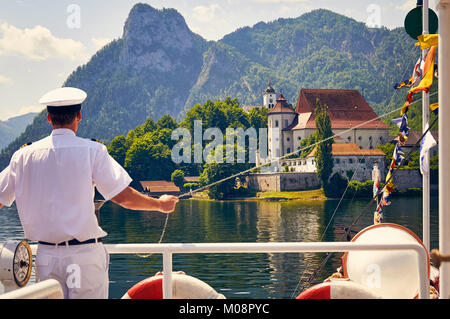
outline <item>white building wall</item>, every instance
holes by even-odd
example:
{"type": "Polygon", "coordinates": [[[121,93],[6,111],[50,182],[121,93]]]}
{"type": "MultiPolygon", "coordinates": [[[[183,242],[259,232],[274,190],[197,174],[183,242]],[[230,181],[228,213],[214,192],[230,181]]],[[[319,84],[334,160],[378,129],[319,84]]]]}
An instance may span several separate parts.
{"type": "Polygon", "coordinates": [[[342,139],[336,141],[339,143],[353,143],[357,144],[360,148],[365,149],[373,149],[377,146],[389,142],[389,129],[355,129],[349,132],[343,133],[347,130],[341,129],[336,129],[332,131],[342,139]]]}
{"type": "Polygon", "coordinates": [[[269,114],[268,119],[268,149],[269,157],[274,158],[280,157],[284,156],[287,152],[288,147],[293,152],[293,138],[292,131],[283,131],[283,129],[290,125],[295,117],[295,113],[278,113],[274,114],[269,114]]]}
{"type": "MultiPolygon", "coordinates": [[[[333,156],[334,163],[332,175],[338,173],[345,178],[351,179],[353,175],[353,180],[364,181],[372,179],[372,170],[375,163],[377,163],[380,170],[380,179],[383,180],[385,176],[385,171],[384,156],[362,156],[354,155],[352,156],[333,156]]],[[[282,167],[282,171],[284,171],[285,163],[288,167],[289,172],[310,173],[316,173],[316,166],[314,157],[309,157],[304,159],[297,158],[295,159],[288,159],[284,160],[280,163],[282,167]]]]}

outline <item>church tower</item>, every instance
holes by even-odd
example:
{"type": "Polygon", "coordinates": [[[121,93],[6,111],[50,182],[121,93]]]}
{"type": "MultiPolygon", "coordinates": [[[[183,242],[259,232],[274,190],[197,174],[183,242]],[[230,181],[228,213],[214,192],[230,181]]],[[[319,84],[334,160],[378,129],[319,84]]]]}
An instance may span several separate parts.
{"type": "Polygon", "coordinates": [[[271,86],[271,82],[269,77],[268,83],[268,87],[264,90],[263,95],[263,104],[266,108],[271,109],[275,106],[276,102],[276,95],[275,91],[271,86]]]}

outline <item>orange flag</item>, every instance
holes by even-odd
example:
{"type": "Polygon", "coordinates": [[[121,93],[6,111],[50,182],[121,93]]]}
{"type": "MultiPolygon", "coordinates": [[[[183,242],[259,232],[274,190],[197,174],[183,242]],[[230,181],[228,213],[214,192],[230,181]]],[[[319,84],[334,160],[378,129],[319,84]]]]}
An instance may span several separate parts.
{"type": "Polygon", "coordinates": [[[424,66],[423,75],[422,79],[418,86],[408,91],[411,93],[417,93],[423,91],[428,92],[430,88],[433,83],[434,70],[435,58],[437,47],[438,46],[433,46],[429,51],[426,58],[424,66]]]}

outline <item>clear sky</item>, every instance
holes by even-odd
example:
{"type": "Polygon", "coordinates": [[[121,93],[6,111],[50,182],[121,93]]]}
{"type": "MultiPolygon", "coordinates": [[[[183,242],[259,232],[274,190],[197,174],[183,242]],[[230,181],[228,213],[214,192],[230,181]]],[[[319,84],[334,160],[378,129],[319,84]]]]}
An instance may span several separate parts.
{"type": "MultiPolygon", "coordinates": [[[[116,0],[0,0],[0,120],[32,111],[42,110],[38,103],[39,98],[48,91],[61,86],[70,73],[79,66],[85,64],[94,53],[111,40],[122,36],[123,26],[130,10],[134,4],[140,2],[147,3],[156,8],[174,8],[183,15],[190,29],[208,40],[217,40],[241,27],[253,25],[261,21],[267,22],[283,17],[297,17],[316,8],[325,8],[345,15],[366,23],[393,28],[401,26],[408,11],[415,7],[416,0],[399,0],[395,1],[381,0],[150,0],[146,1],[116,0]]],[[[438,0],[430,0],[430,7],[434,8],[438,0]]]]}

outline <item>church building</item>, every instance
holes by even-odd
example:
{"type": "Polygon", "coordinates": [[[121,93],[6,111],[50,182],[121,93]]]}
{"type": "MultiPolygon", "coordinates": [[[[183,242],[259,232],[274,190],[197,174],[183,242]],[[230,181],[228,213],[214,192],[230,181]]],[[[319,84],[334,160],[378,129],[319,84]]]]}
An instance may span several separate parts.
{"type": "MultiPolygon", "coordinates": [[[[268,155],[269,159],[279,158],[298,150],[301,141],[314,133],[316,129],[314,112],[317,99],[322,104],[326,105],[330,119],[333,135],[337,135],[335,143],[355,144],[361,149],[373,149],[378,145],[388,143],[390,126],[377,119],[377,115],[357,90],[313,89],[301,89],[295,110],[291,108],[283,95],[280,93],[273,108],[269,102],[267,106],[270,110],[268,114],[268,155]]],[[[274,96],[270,85],[264,92],[264,103],[274,96]]]]}

